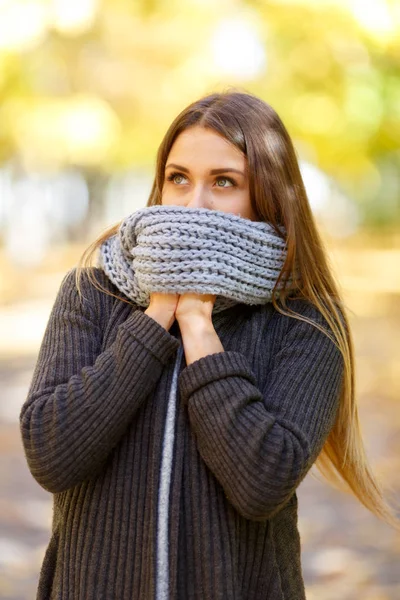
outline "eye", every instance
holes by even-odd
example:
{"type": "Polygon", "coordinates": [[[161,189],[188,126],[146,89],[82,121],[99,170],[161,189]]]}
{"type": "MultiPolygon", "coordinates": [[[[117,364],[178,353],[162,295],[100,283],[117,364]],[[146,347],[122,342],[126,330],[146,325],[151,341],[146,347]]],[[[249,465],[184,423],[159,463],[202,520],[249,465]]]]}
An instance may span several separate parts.
{"type": "MultiPolygon", "coordinates": [[[[222,176],[218,176],[216,179],[217,183],[216,187],[222,188],[235,187],[237,186],[235,181],[229,177],[222,176]],[[221,181],[230,184],[228,185],[220,185],[221,181]]],[[[167,176],[167,181],[171,181],[177,185],[181,185],[187,177],[181,173],[176,171],[167,176]]]]}
{"type": "Polygon", "coordinates": [[[226,186],[217,184],[217,187],[233,187],[236,185],[234,181],[232,179],[225,177],[219,177],[218,176],[217,181],[224,181],[229,183],[231,185],[226,186]]]}
{"type": "MultiPolygon", "coordinates": [[[[176,184],[176,178],[181,178],[185,179],[184,175],[182,173],[176,172],[172,172],[167,178],[168,181],[174,181],[176,184]]],[[[179,186],[179,181],[178,184],[179,186]]]]}

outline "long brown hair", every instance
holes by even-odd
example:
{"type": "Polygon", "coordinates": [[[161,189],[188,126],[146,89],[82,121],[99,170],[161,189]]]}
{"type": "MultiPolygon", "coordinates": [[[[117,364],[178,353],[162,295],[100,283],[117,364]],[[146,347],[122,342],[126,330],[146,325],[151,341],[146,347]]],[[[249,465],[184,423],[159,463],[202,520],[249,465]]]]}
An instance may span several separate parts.
{"type": "MultiPolygon", "coordinates": [[[[340,403],[335,423],[316,462],[317,468],[330,484],[357,497],[362,504],[380,518],[400,529],[400,523],[384,497],[382,488],[370,468],[363,443],[355,395],[353,342],[345,306],[341,298],[311,211],[292,141],[280,118],[271,106],[256,96],[240,91],[231,90],[208,95],[189,105],[174,119],[158,148],[155,177],[146,206],[161,205],[166,161],[174,142],[181,132],[192,126],[209,128],[217,132],[242,152],[247,158],[251,204],[259,220],[269,222],[279,235],[283,226],[286,231],[287,257],[279,279],[284,291],[273,297],[273,304],[280,313],[309,322],[329,335],[343,356],[344,371],[340,403]],[[329,325],[331,333],[289,309],[286,302],[285,290],[289,289],[289,281],[296,284],[299,296],[312,302],[319,310],[329,325]]],[[[117,233],[120,222],[106,231],[86,249],[78,264],[76,275],[78,290],[81,269],[91,266],[93,254],[107,238],[117,233]]],[[[88,273],[94,286],[108,293],[93,276],[90,268],[88,273]]]]}

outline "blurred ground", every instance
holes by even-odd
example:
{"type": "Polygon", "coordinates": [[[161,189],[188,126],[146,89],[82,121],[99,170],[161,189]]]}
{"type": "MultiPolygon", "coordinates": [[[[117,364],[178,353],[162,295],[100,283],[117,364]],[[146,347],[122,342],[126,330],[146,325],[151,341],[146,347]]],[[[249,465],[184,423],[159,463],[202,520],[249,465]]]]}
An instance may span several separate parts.
{"type": "MultiPolygon", "coordinates": [[[[39,269],[32,271],[15,271],[0,255],[0,271],[3,275],[0,284],[0,387],[1,391],[0,418],[0,598],[4,600],[27,600],[35,598],[39,571],[49,536],[51,517],[51,496],[38,486],[28,471],[20,439],[18,420],[19,412],[26,395],[43,332],[60,283],[67,270],[74,265],[83,247],[57,248],[39,269]]],[[[361,241],[332,248],[332,260],[340,278],[350,310],[356,346],[359,412],[367,451],[375,471],[383,481],[391,485],[400,499],[400,417],[399,394],[400,350],[397,333],[400,322],[400,251],[381,243],[375,249],[361,241]]],[[[398,600],[400,596],[400,535],[372,515],[353,498],[340,493],[309,475],[299,488],[299,523],[303,549],[302,558],[308,600],[398,600]]]]}

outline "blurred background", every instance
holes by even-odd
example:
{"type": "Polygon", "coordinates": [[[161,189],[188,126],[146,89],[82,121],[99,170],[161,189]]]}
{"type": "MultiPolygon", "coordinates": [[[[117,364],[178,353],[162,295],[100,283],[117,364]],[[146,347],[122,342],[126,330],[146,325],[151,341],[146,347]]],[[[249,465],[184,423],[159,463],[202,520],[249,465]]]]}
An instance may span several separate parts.
{"type": "MultiPolygon", "coordinates": [[[[146,203],[151,186],[157,148],[171,121],[185,106],[202,95],[232,87],[259,95],[278,111],[294,140],[308,194],[348,307],[355,336],[359,411],[366,448],[376,475],[400,497],[400,349],[397,341],[400,318],[400,1],[394,0],[67,0],[0,0],[0,561],[0,599],[34,599],[40,567],[49,537],[52,507],[51,496],[34,481],[27,468],[20,439],[18,417],[28,389],[43,333],[61,280],[92,240],[107,228],[146,203]]],[[[299,524],[303,545],[302,559],[308,600],[391,600],[400,599],[400,535],[372,515],[355,500],[318,481],[311,473],[299,487],[299,524]]]]}

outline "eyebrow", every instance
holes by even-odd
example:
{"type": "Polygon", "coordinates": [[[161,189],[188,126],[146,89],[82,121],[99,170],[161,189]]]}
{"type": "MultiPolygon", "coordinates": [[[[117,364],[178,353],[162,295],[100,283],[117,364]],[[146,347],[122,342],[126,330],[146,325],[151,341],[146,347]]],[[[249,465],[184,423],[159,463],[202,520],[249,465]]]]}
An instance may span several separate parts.
{"type": "MultiPolygon", "coordinates": [[[[239,174],[245,177],[245,173],[244,172],[237,169],[228,167],[226,168],[213,169],[208,172],[212,175],[225,173],[228,172],[234,172],[239,174]]],[[[174,168],[178,169],[184,172],[188,173],[191,171],[185,167],[173,163],[169,163],[165,168],[166,169],[171,167],[174,168]]]]}

